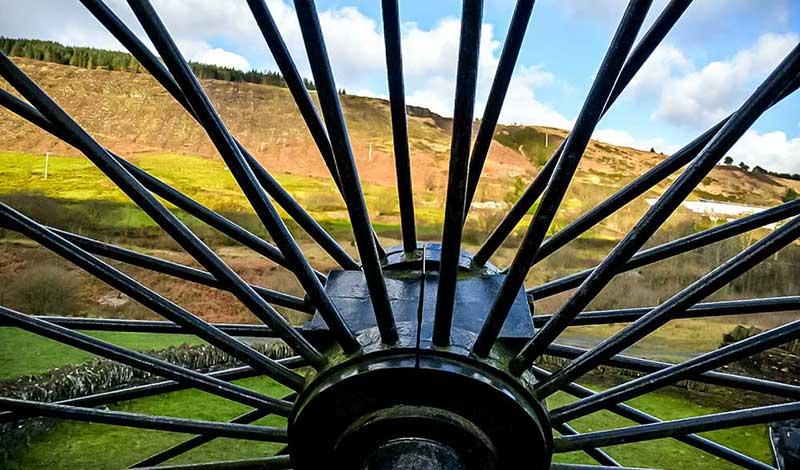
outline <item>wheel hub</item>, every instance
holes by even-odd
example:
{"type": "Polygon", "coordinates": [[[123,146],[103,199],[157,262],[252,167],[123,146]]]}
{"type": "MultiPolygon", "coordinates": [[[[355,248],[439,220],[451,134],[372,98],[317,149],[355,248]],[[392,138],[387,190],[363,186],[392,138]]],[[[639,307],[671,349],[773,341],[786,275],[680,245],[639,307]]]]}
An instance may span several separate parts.
{"type": "Polygon", "coordinates": [[[398,249],[390,250],[383,264],[400,342],[390,348],[381,342],[363,271],[336,271],[329,274],[326,290],[363,346],[363,354],[347,358],[328,337],[326,324],[317,314],[306,330],[327,353],[333,365],[313,377],[299,397],[288,427],[295,469],[319,469],[335,461],[335,469],[387,469],[486,470],[514,468],[549,468],[552,436],[544,409],[529,391],[534,378],[527,374],[516,378],[504,369],[515,348],[533,333],[530,308],[521,290],[498,342],[488,359],[471,356],[469,352],[504,277],[491,265],[475,270],[471,255],[462,251],[451,342],[446,348],[434,347],[431,337],[439,274],[440,244],[424,244],[413,255],[398,249]]]}
{"type": "Polygon", "coordinates": [[[293,451],[293,465],[297,470],[329,467],[356,470],[412,469],[471,470],[519,468],[549,469],[552,439],[545,411],[529,392],[525,384],[487,364],[453,352],[404,348],[396,348],[371,352],[333,367],[319,375],[300,396],[289,424],[290,445],[293,451]]]}

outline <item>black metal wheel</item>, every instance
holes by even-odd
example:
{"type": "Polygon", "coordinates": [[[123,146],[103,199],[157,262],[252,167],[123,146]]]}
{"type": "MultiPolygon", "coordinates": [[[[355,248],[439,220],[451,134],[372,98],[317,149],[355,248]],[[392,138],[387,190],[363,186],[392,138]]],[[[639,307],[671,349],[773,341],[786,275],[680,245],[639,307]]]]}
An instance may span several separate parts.
{"type": "Polygon", "coordinates": [[[773,467],[695,433],[800,417],[800,386],[715,371],[720,367],[800,337],[799,320],[674,365],[623,355],[625,350],[672,319],[800,310],[800,296],[699,303],[800,237],[800,200],[644,250],[644,245],[759,116],[800,87],[800,45],[794,49],[738,110],[555,234],[546,237],[596,125],[688,7],[692,0],[672,0],[636,43],[651,1],[629,1],[572,131],[474,256],[461,250],[463,225],[481,175],[535,1],[518,0],[477,136],[472,136],[483,1],[464,0],[443,235],[439,244],[416,240],[397,0],[382,0],[382,6],[403,246],[383,250],[369,218],[314,1],[294,1],[319,100],[319,115],[264,0],[247,2],[340,193],[345,200],[360,261],[353,259],[277,182],[228,131],[152,5],[146,0],[129,0],[129,4],[160,57],[155,56],[101,0],[79,0],[206,131],[274,243],[270,243],[198,203],[98,143],[6,56],[0,54],[0,74],[25,100],[0,89],[1,105],[81,151],[204,268],[199,270],[49,227],[1,203],[0,225],[23,234],[164,317],[160,322],[34,316],[0,306],[1,325],[16,327],[164,377],[168,382],[53,403],[0,398],[0,420],[44,416],[198,435],[134,466],[153,467],[212,439],[223,437],[289,444],[280,455],[236,462],[219,454],[219,461],[197,468],[408,469],[621,468],[602,447],[671,438],[744,468],[767,469],[773,467]],[[780,221],[775,230],[656,307],[587,312],[587,306],[618,275],[780,221]],[[526,290],[524,282],[531,268],[684,166],[682,173],[599,265],[526,290]],[[623,402],[687,379],[767,395],[775,404],[665,422],[623,402]],[[192,333],[239,360],[243,367],[212,374],[197,372],[82,334],[80,329],[192,333]],[[120,261],[234,294],[264,325],[209,324],[101,259],[120,261]],[[293,273],[306,292],[305,299],[246,282],[160,202],[161,198],[293,273]],[[131,414],[96,407],[178,388],[194,388],[249,406],[253,410],[228,423],[131,414]],[[342,269],[320,274],[309,263],[279,215],[276,202],[342,269]],[[558,337],[571,326],[628,323],[624,329],[593,347],[584,349],[558,344],[558,337]],[[600,364],[636,371],[642,376],[598,393],[576,383],[600,364]],[[537,201],[538,205],[511,265],[497,269],[489,260],[537,201]],[[578,433],[569,422],[605,410],[635,422],[629,427],[578,433]],[[273,361],[237,337],[275,337],[288,344],[297,357],[273,361]],[[287,397],[266,396],[230,382],[244,376],[266,376],[294,391],[287,397]],[[533,316],[533,301],[569,291],[567,301],[553,314],[533,316]],[[553,455],[582,450],[598,462],[597,467],[553,464],[553,455]],[[272,305],[295,309],[313,316],[303,328],[290,325],[272,305]],[[288,418],[286,429],[251,424],[269,413],[288,418]],[[546,355],[569,359],[565,367],[548,371],[537,361],[546,355]],[[554,409],[545,400],[560,391],[578,399],[554,409]]]}

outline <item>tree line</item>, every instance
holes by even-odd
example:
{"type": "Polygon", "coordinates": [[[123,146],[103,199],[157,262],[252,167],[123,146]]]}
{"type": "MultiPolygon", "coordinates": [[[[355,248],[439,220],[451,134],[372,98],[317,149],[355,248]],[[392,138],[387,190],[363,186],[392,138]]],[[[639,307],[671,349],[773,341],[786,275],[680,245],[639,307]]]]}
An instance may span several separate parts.
{"type": "MultiPolygon", "coordinates": [[[[147,72],[130,53],[85,47],[66,46],[57,42],[29,39],[8,38],[0,36],[0,51],[10,57],[18,57],[84,68],[135,73],[143,73],[147,72]]],[[[190,66],[199,79],[213,79],[234,82],[243,82],[286,87],[286,83],[280,73],[272,71],[242,71],[228,67],[190,62],[190,66]]],[[[313,82],[304,78],[305,87],[311,90],[315,89],[313,82]]]]}

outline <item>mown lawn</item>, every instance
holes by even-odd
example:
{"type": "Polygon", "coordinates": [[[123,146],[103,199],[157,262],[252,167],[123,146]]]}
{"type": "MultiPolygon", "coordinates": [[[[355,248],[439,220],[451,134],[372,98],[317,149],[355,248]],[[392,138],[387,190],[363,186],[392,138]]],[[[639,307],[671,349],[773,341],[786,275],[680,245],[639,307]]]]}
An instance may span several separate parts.
{"type": "MultiPolygon", "coordinates": [[[[153,223],[84,158],[51,156],[48,180],[42,178],[43,156],[0,151],[0,197],[26,192],[59,201],[58,212],[75,211],[74,221],[91,219],[91,225],[79,226],[82,230],[103,232],[154,227],[153,223]]],[[[184,435],[63,421],[50,431],[33,439],[28,446],[1,463],[2,468],[122,468],[185,439],[184,435]]],[[[212,208],[223,212],[258,234],[261,229],[229,173],[219,160],[164,154],[136,156],[135,163],[212,208]]],[[[12,328],[0,328],[0,380],[44,372],[53,368],[89,360],[91,355],[12,328]]],[[[721,469],[736,468],[718,459],[671,440],[612,447],[607,451],[625,465],[677,469],[721,469]]],[[[196,391],[185,391],[121,404],[114,409],[151,414],[214,420],[228,420],[244,411],[243,406],[196,391]]],[[[350,229],[344,207],[329,180],[289,175],[275,176],[335,237],[349,237],[350,229]]],[[[676,323],[673,329],[663,329],[668,338],[655,335],[655,340],[668,346],[650,353],[660,359],[675,360],[715,347],[721,331],[711,333],[694,323],[682,333],[676,330],[683,323],[676,323]]],[[[697,404],[691,397],[674,392],[654,394],[631,401],[633,405],[664,420],[718,412],[719,408],[697,404]]],[[[278,445],[219,439],[178,459],[174,463],[184,463],[263,456],[275,452],[278,445]]],[[[765,425],[709,433],[708,437],[769,462],[770,454],[765,425]]],[[[137,350],[153,350],[183,343],[195,344],[201,341],[191,336],[93,332],[93,336],[137,350]]],[[[374,227],[381,234],[397,232],[395,188],[365,185],[365,196],[371,211],[381,214],[374,227]]],[[[420,238],[436,239],[440,231],[441,206],[430,199],[417,205],[420,238]]],[[[573,423],[580,432],[629,426],[633,424],[609,413],[598,413],[573,423]]],[[[249,379],[241,383],[273,396],[284,395],[286,391],[269,380],[249,379]]],[[[616,326],[581,330],[582,339],[606,338],[616,326]]],[[[559,455],[557,461],[579,463],[592,461],[580,453],[559,455]]],[[[556,395],[550,401],[550,407],[569,402],[568,396],[556,395]]],[[[176,209],[177,215],[192,225],[193,219],[176,209]]],[[[274,425],[282,421],[271,417],[264,422],[274,425]]],[[[38,199],[25,209],[35,209],[38,199]]]]}
{"type": "MultiPolygon", "coordinates": [[[[657,441],[629,444],[605,448],[608,453],[623,465],[665,469],[738,469],[739,467],[672,439],[662,439],[657,441]]],[[[654,393],[626,402],[634,407],[664,420],[678,419],[724,411],[716,407],[698,404],[687,391],[673,389],[660,393],[654,393]]],[[[769,443],[767,426],[757,425],[700,434],[703,436],[765,462],[771,462],[772,456],[769,443]]],[[[589,432],[631,426],[636,424],[609,412],[604,411],[570,422],[579,432],[589,432]]],[[[567,463],[596,463],[580,451],[559,455],[556,460],[567,463]]],[[[570,402],[572,398],[564,394],[556,394],[548,400],[548,408],[558,407],[570,402]]],[[[599,387],[591,387],[598,391],[599,387]]]]}
{"type": "MultiPolygon", "coordinates": [[[[116,469],[125,468],[140,460],[187,439],[192,435],[136,429],[105,425],[62,421],[51,430],[33,438],[27,447],[18,450],[4,461],[0,459],[0,467],[11,469],[116,469]]],[[[112,409],[129,412],[217,421],[227,421],[249,410],[245,406],[195,390],[188,390],[122,403],[112,409]]],[[[175,463],[193,463],[225,458],[253,458],[273,454],[282,448],[282,444],[225,439],[218,439],[171,461],[175,463]]],[[[282,396],[288,393],[287,389],[269,380],[261,378],[241,380],[239,384],[271,396],[282,396]]],[[[256,423],[272,426],[285,426],[285,418],[270,416],[256,423]]]]}
{"type": "MultiPolygon", "coordinates": [[[[42,373],[57,367],[84,362],[94,357],[90,354],[45,338],[14,328],[0,328],[0,380],[11,379],[21,376],[42,373]]],[[[142,351],[164,349],[170,346],[184,344],[202,344],[202,340],[194,336],[188,335],[153,334],[104,332],[89,332],[93,336],[120,346],[142,351]]]]}
{"type": "MultiPolygon", "coordinates": [[[[19,450],[0,464],[11,469],[34,468],[86,468],[109,469],[122,468],[185,439],[185,435],[155,431],[144,431],[105,425],[61,421],[51,430],[34,438],[27,447],[19,450]]],[[[12,328],[0,328],[0,359],[2,379],[41,372],[57,367],[86,360],[90,355],[12,328]]],[[[193,389],[119,404],[114,409],[140,413],[210,420],[228,420],[246,411],[244,406],[193,389]]],[[[665,439],[656,442],[624,445],[605,449],[624,465],[674,469],[698,468],[707,469],[732,469],[737,467],[673,440],[665,439]]],[[[674,419],[723,411],[717,407],[698,404],[686,392],[673,390],[636,399],[629,404],[663,419],[674,419]]],[[[281,446],[274,444],[218,439],[177,459],[175,463],[202,462],[222,457],[229,459],[257,457],[274,453],[281,446]]],[[[707,437],[768,462],[771,456],[766,426],[750,426],[737,429],[707,433],[707,437]]],[[[175,344],[200,342],[195,338],[178,335],[159,335],[94,332],[93,336],[139,350],[163,348],[175,344]]],[[[585,432],[629,426],[633,423],[603,411],[572,423],[580,432],[585,432]]],[[[240,381],[243,385],[273,396],[281,396],[289,392],[270,380],[256,378],[240,381]]],[[[557,456],[556,461],[572,463],[593,463],[585,454],[577,452],[557,456]]],[[[561,393],[548,400],[548,406],[557,407],[569,402],[571,398],[561,393]]],[[[285,421],[272,417],[260,422],[269,425],[282,425],[285,421]]]]}
{"type": "MultiPolygon", "coordinates": [[[[52,430],[32,440],[29,446],[18,451],[6,461],[7,468],[49,468],[53,469],[82,468],[111,469],[122,468],[184,440],[188,436],[156,431],[143,431],[104,425],[67,422],[61,422],[52,430]]],[[[605,450],[624,465],[671,469],[734,469],[738,467],[673,440],[666,439],[653,442],[612,447],[605,450]]],[[[196,391],[183,391],[121,404],[113,409],[142,413],[212,420],[228,420],[245,411],[243,406],[196,391]]],[[[268,455],[278,450],[280,445],[222,439],[218,439],[176,459],[173,463],[193,463],[222,458],[228,459],[247,458],[268,455]]],[[[665,419],[672,419],[721,411],[715,408],[698,405],[687,399],[667,393],[661,393],[634,400],[631,405],[665,419]]],[[[767,437],[767,429],[763,426],[751,426],[743,428],[706,433],[707,437],[768,462],[771,457],[767,437]]],[[[573,423],[578,430],[583,432],[628,426],[632,423],[608,413],[599,413],[573,423]]],[[[274,396],[280,396],[287,392],[283,388],[263,379],[247,379],[241,384],[274,396]]],[[[570,463],[594,463],[584,454],[577,452],[556,456],[556,461],[570,463]]],[[[283,425],[284,420],[272,417],[259,422],[268,425],[283,425]]],[[[552,406],[568,402],[567,397],[559,395],[550,400],[552,406]]]]}

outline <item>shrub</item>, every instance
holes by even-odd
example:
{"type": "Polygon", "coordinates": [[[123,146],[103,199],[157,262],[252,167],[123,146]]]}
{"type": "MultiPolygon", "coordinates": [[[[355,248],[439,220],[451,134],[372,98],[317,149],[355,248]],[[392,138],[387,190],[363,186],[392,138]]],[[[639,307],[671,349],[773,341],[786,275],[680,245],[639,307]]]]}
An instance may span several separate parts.
{"type": "Polygon", "coordinates": [[[800,195],[792,188],[788,188],[782,199],[783,202],[790,202],[800,198],[800,195]]]}
{"type": "Polygon", "coordinates": [[[32,267],[22,271],[9,287],[15,298],[16,304],[23,311],[28,314],[41,315],[45,314],[52,315],[58,314],[67,315],[73,314],[76,303],[76,290],[80,285],[74,275],[64,269],[45,265],[32,267]]]}
{"type": "Polygon", "coordinates": [[[343,201],[339,195],[331,192],[315,192],[308,197],[306,203],[306,208],[310,211],[328,212],[333,211],[345,210],[346,208],[343,201]]]}

